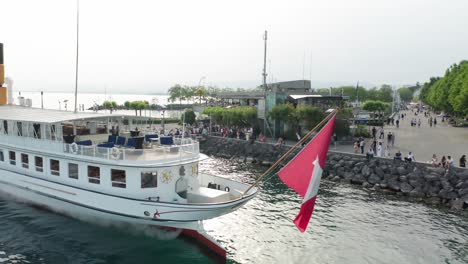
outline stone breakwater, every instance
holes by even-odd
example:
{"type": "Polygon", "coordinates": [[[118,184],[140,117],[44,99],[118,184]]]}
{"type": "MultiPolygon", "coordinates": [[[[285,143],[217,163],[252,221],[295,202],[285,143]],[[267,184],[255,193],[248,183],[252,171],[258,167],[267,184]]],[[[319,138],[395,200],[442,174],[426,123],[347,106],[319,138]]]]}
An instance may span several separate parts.
{"type": "MultiPolygon", "coordinates": [[[[323,177],[336,182],[359,185],[377,192],[393,193],[398,196],[404,196],[436,205],[442,204],[459,210],[468,208],[468,169],[452,168],[448,170],[432,167],[428,164],[415,162],[411,163],[389,159],[375,158],[368,161],[365,156],[348,153],[341,153],[329,151],[323,177]]],[[[216,137],[206,137],[200,144],[201,151],[206,154],[229,159],[235,159],[241,162],[249,162],[270,165],[283,155],[290,147],[242,140],[216,137]]],[[[299,149],[294,152],[298,153],[299,149]]]]}

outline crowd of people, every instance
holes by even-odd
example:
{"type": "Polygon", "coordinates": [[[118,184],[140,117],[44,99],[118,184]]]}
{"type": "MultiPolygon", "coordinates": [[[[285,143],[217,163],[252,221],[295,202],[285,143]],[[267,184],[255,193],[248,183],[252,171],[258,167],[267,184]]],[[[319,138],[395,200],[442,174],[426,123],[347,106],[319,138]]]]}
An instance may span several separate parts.
{"type": "MultiPolygon", "coordinates": [[[[390,132],[385,133],[383,126],[377,129],[375,126],[370,129],[371,139],[366,140],[361,136],[353,145],[354,153],[358,154],[358,153],[366,155],[367,159],[371,159],[375,157],[379,157],[392,158],[392,152],[395,146],[395,133],[390,132]]],[[[457,165],[455,161],[450,155],[444,156],[439,160],[436,154],[434,154],[431,161],[428,161],[435,167],[442,167],[448,169],[453,166],[466,167],[466,155],[461,155],[457,165]]],[[[423,111],[419,109],[415,109],[410,112],[415,115],[409,121],[411,127],[416,127],[420,128],[422,125],[422,120],[417,116],[424,115],[430,127],[437,125],[437,118],[431,115],[430,111],[423,111]]],[[[399,160],[408,162],[412,162],[416,161],[415,155],[410,150],[406,156],[403,156],[400,150],[396,150],[393,156],[393,160],[399,160]]],[[[400,120],[407,118],[407,113],[399,113],[386,120],[388,125],[392,124],[399,128],[400,124],[400,120]]],[[[444,117],[442,117],[442,122],[445,122],[444,117]]]]}
{"type": "MultiPolygon", "coordinates": [[[[389,132],[385,136],[385,132],[382,126],[379,131],[374,127],[371,129],[372,137],[368,142],[370,145],[366,154],[367,156],[371,158],[375,156],[378,157],[391,157],[391,150],[394,146],[395,142],[395,133],[389,132]],[[385,148],[384,146],[385,143],[385,148]]],[[[355,141],[353,146],[354,150],[354,153],[359,153],[364,154],[366,143],[365,138],[361,137],[356,141],[355,141]]]]}
{"type": "MultiPolygon", "coordinates": [[[[457,166],[456,165],[454,160],[449,154],[446,158],[446,156],[442,156],[442,159],[441,157],[440,162],[436,154],[433,154],[432,158],[430,162],[434,167],[442,167],[448,169],[451,167],[457,166]]],[[[466,166],[466,155],[462,155],[459,160],[459,162],[458,166],[461,167],[465,168],[466,166]]]]}

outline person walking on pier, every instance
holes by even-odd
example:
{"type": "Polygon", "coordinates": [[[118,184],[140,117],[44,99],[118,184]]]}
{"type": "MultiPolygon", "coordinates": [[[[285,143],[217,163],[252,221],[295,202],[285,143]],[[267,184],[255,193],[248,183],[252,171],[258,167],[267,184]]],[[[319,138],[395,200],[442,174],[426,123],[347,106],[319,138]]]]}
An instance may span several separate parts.
{"type": "Polygon", "coordinates": [[[399,124],[400,122],[398,118],[396,121],[396,127],[399,128],[399,124]]]}
{"type": "Polygon", "coordinates": [[[364,154],[364,150],[365,142],[363,138],[361,138],[360,141],[361,154],[364,154]]]}
{"type": "Polygon", "coordinates": [[[382,157],[382,144],[380,141],[377,147],[377,151],[376,154],[377,152],[377,157],[382,157]]]}
{"type": "Polygon", "coordinates": [[[374,152],[372,148],[369,148],[369,149],[366,156],[369,162],[374,156],[374,152]]]}
{"type": "Polygon", "coordinates": [[[388,146],[391,142],[392,138],[392,132],[389,132],[387,135],[387,144],[388,146]]]}
{"type": "Polygon", "coordinates": [[[377,130],[376,130],[375,126],[374,126],[371,131],[372,131],[372,135],[375,140],[376,138],[376,134],[377,130]]]}
{"type": "Polygon", "coordinates": [[[385,150],[384,154],[386,158],[390,158],[391,154],[390,152],[390,148],[388,144],[387,144],[385,148],[385,150]]]}
{"type": "Polygon", "coordinates": [[[355,141],[353,145],[354,153],[357,154],[359,149],[359,142],[357,141],[355,141]]]}

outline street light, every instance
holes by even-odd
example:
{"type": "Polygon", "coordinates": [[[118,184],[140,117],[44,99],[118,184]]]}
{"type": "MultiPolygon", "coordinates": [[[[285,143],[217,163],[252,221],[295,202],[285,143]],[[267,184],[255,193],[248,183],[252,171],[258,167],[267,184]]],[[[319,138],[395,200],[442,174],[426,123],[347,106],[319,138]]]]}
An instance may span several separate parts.
{"type": "Polygon", "coordinates": [[[165,110],[162,110],[162,115],[161,124],[163,132],[163,136],[165,133],[165,129],[164,118],[165,110]]]}

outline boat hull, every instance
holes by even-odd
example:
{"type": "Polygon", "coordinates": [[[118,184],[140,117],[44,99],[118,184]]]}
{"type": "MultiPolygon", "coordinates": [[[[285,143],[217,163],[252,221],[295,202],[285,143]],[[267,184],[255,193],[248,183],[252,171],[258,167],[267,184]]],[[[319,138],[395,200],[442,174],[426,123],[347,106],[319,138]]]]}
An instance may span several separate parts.
{"type": "Polygon", "coordinates": [[[0,180],[0,192],[9,196],[18,201],[36,206],[83,221],[105,226],[111,226],[124,227],[130,225],[134,227],[142,227],[151,226],[174,232],[174,238],[180,234],[194,239],[200,244],[215,253],[220,259],[226,259],[226,251],[222,245],[207,234],[204,229],[201,221],[156,221],[150,218],[147,219],[125,216],[93,209],[65,201],[35,191],[26,186],[21,187],[5,181],[7,177],[25,177],[23,175],[2,170],[0,170],[1,179],[0,180]]]}
{"type": "Polygon", "coordinates": [[[255,196],[255,194],[251,195],[235,200],[223,203],[213,204],[185,204],[167,203],[148,200],[144,200],[134,199],[96,192],[91,190],[86,190],[59,183],[6,170],[0,170],[1,175],[0,180],[0,190],[31,203],[50,208],[52,210],[57,211],[80,219],[80,217],[101,219],[105,221],[152,225],[179,228],[190,228],[190,222],[195,222],[216,217],[231,212],[244,204],[255,196]]]}

